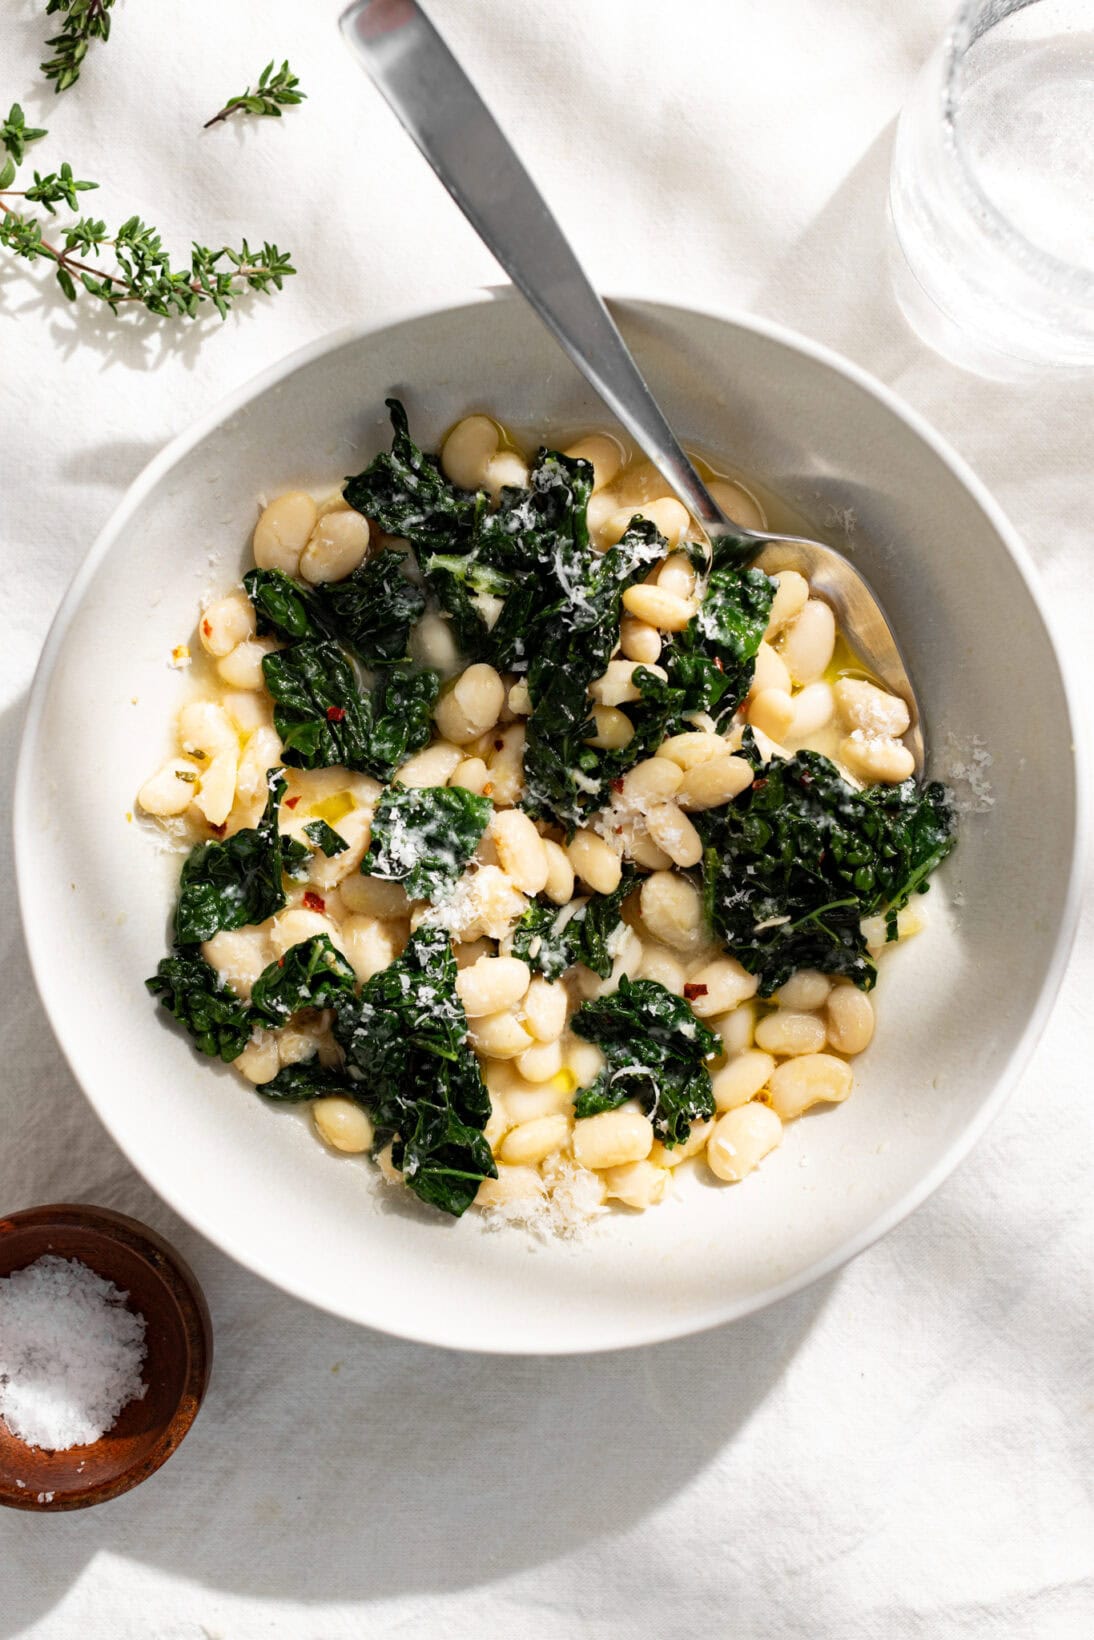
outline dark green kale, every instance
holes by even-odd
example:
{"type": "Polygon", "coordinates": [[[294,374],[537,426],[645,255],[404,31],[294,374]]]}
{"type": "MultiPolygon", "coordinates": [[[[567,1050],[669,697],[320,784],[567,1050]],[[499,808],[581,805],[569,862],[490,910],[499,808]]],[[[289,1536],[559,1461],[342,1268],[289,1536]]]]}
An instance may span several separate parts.
{"type": "Polygon", "coordinates": [[[466,550],[479,506],[478,498],[454,488],[443,475],[438,456],[425,454],[409,436],[407,415],[402,404],[394,398],[386,400],[394,432],[391,453],[377,455],[363,472],[347,480],[343,493],[347,503],[390,534],[408,539],[422,557],[423,551],[448,552],[466,550]]]}
{"type": "Polygon", "coordinates": [[[253,985],[251,999],[252,1010],[258,1023],[270,1027],[283,1026],[294,1013],[305,1008],[325,1009],[333,1007],[340,996],[354,991],[355,977],[353,968],[335,949],[328,935],[320,934],[298,943],[266,967],[253,985]]]}
{"type": "Polygon", "coordinates": [[[255,1091],[271,1101],[290,1103],[299,1103],[319,1097],[338,1095],[360,1101],[359,1089],[343,1069],[323,1066],[317,1057],[313,1056],[307,1060],[283,1067],[271,1081],[255,1085],[255,1091]]]}
{"type": "Polygon", "coordinates": [[[302,587],[278,569],[253,569],[244,576],[243,584],[255,609],[257,628],[260,634],[272,634],[289,644],[305,639],[322,640],[326,633],[317,596],[311,589],[302,587]]]}
{"type": "Polygon", "coordinates": [[[696,1018],[688,1003],[654,980],[630,980],[624,975],[615,993],[583,1003],[572,1021],[574,1032],[601,1047],[608,1063],[593,1083],[574,1095],[575,1116],[583,1118],[616,1108],[630,1098],[637,1098],[650,1117],[658,1137],[670,1148],[688,1139],[692,1123],[713,1116],[715,1109],[710,1077],[705,1061],[721,1051],[720,1039],[696,1018]]]}
{"type": "MultiPolygon", "coordinates": [[[[768,623],[777,584],[759,569],[740,566],[741,547],[734,537],[721,537],[713,543],[711,568],[700,609],[685,628],[664,647],[660,662],[668,670],[670,686],[681,692],[674,732],[685,726],[682,719],[696,712],[708,712],[719,724],[732,715],[749,690],[755,667],[755,657],[768,623]]],[[[755,543],[747,544],[750,556],[755,552],[755,543]]]]}
{"type": "Polygon", "coordinates": [[[306,640],[265,656],[262,665],[265,682],[275,702],[274,725],[283,743],[285,764],[309,769],[338,766],[374,773],[370,736],[372,714],[369,699],[360,692],[352,668],[337,644],[328,640],[306,640]]]}
{"type": "Polygon", "coordinates": [[[927,878],[955,844],[954,819],[946,788],[934,782],[919,790],[913,781],[855,792],[827,757],[805,750],[788,759],[773,758],[763,768],[750,730],[741,750],[759,773],[751,786],[728,806],[695,817],[705,843],[703,870],[706,913],[715,934],[749,971],[760,977],[760,995],[769,995],[801,967],[845,975],[868,991],[877,977],[860,925],[863,918],[884,911],[889,915],[889,938],[896,938],[896,915],[914,892],[926,892],[927,878]]]}
{"type": "Polygon", "coordinates": [[[370,771],[379,780],[388,780],[408,757],[430,741],[432,729],[432,710],[440,690],[440,675],[431,669],[415,670],[406,665],[384,667],[378,674],[370,699],[372,722],[369,739],[370,771]]]}
{"type": "Polygon", "coordinates": [[[182,868],[175,920],[175,942],[180,946],[197,945],[209,939],[218,931],[261,922],[284,907],[283,872],[293,869],[307,852],[303,845],[281,838],[278,828],[278,809],[287,784],[279,768],[267,772],[269,794],[262,818],[255,828],[244,828],[227,839],[199,844],[189,855],[182,868]]]}
{"type": "Polygon", "coordinates": [[[239,1056],[250,1039],[252,1024],[248,1009],[194,947],[176,949],[176,954],[160,961],[156,975],[145,982],[147,988],[187,1030],[202,1053],[230,1062],[239,1056]]]}
{"type": "Polygon", "coordinates": [[[403,882],[410,899],[442,899],[454,887],[475,850],[493,813],[491,800],[458,787],[411,788],[394,787],[384,791],[373,816],[369,851],[361,865],[364,873],[403,882]]]}
{"type": "Polygon", "coordinates": [[[345,579],[324,584],[315,595],[324,626],[354,652],[366,668],[406,658],[410,630],[426,609],[425,595],[404,575],[402,554],[386,549],[363,562],[345,579]]]}
{"type": "Polygon", "coordinates": [[[425,924],[413,934],[402,956],[366,982],[358,999],[348,995],[337,1000],[335,1035],[345,1051],[354,1095],[373,1117],[376,1149],[392,1141],[392,1161],[403,1173],[406,1185],[424,1201],[458,1218],[471,1204],[483,1179],[498,1176],[490,1148],[482,1132],[492,1108],[477,1060],[468,1042],[466,1017],[455,988],[456,964],[447,932],[425,924]]]}
{"type": "Polygon", "coordinates": [[[593,894],[574,912],[541,897],[528,908],[514,927],[512,953],[549,979],[557,979],[576,963],[582,963],[604,980],[610,976],[614,965],[609,940],[622,921],[622,905],[635,886],[636,872],[626,869],[617,889],[611,894],[593,894]]]}
{"type": "Polygon", "coordinates": [[[345,851],[349,846],[346,840],[324,820],[318,819],[304,825],[303,830],[319,851],[330,859],[345,851]]]}

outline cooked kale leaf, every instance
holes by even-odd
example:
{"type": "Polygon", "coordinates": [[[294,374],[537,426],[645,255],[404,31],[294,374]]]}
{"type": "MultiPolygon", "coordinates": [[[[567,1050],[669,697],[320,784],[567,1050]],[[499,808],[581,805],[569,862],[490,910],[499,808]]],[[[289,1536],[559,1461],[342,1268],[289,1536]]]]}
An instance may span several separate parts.
{"type": "Polygon", "coordinates": [[[277,1102],[297,1103],[324,1096],[338,1095],[360,1101],[357,1086],[352,1083],[343,1069],[323,1066],[316,1055],[306,1060],[283,1067],[271,1081],[255,1085],[255,1091],[264,1097],[277,1102]]]}
{"type": "Polygon", "coordinates": [[[372,721],[369,739],[370,771],[377,779],[388,780],[408,757],[428,743],[431,736],[431,714],[440,689],[440,676],[434,669],[415,670],[408,666],[399,665],[384,668],[379,674],[370,698],[372,721]]]}
{"type": "Polygon", "coordinates": [[[326,635],[316,594],[310,589],[305,589],[278,569],[253,569],[244,576],[243,583],[255,610],[257,626],[259,634],[272,634],[286,642],[293,643],[306,638],[319,640],[326,635]]]}
{"type": "Polygon", "coordinates": [[[358,999],[348,995],[338,998],[335,1033],[347,1055],[347,1071],[358,1099],[372,1114],[377,1149],[392,1141],[393,1164],[402,1170],[406,1184],[423,1200],[458,1218],[472,1202],[483,1179],[498,1176],[491,1151],[482,1131],[491,1111],[490,1098],[467,1038],[467,1020],[455,989],[456,964],[448,934],[435,926],[423,925],[413,934],[402,956],[366,982],[358,999]]]}
{"type": "Polygon", "coordinates": [[[248,1009],[194,947],[182,947],[172,956],[161,960],[155,976],[146,981],[146,987],[187,1030],[202,1053],[230,1062],[238,1057],[250,1039],[252,1024],[248,1009]]]}
{"type": "Polygon", "coordinates": [[[303,846],[279,835],[278,809],[287,784],[280,769],[267,771],[269,794],[262,818],[255,828],[243,828],[227,839],[199,844],[189,855],[182,868],[175,922],[175,940],[179,946],[196,945],[210,939],[217,931],[262,922],[286,905],[281,875],[307,853],[303,846]]]}
{"type": "Polygon", "coordinates": [[[584,1003],[572,1020],[575,1033],[599,1045],[608,1063],[593,1083],[575,1094],[575,1114],[579,1119],[616,1108],[630,1098],[638,1098],[650,1117],[658,1137],[670,1148],[688,1139],[692,1122],[713,1116],[715,1108],[710,1077],[705,1061],[720,1051],[720,1039],[697,1019],[687,1003],[656,981],[623,977],[616,992],[584,1003]]]}
{"type": "Polygon", "coordinates": [[[701,606],[684,631],[676,635],[663,649],[661,663],[668,670],[670,687],[680,692],[672,732],[687,726],[683,720],[695,712],[708,712],[719,724],[732,715],[749,690],[755,670],[755,658],[767,626],[777,584],[759,569],[740,567],[740,546],[733,537],[721,537],[713,543],[711,567],[701,606]]]}
{"type": "Polygon", "coordinates": [[[391,453],[378,455],[362,473],[348,479],[343,492],[346,502],[392,535],[408,538],[417,550],[427,547],[440,552],[456,550],[469,538],[478,506],[477,497],[455,489],[443,476],[438,456],[425,454],[409,437],[407,413],[398,399],[385,400],[394,430],[391,453]]]}
{"type": "Polygon", "coordinates": [[[272,1027],[283,1026],[291,1015],[304,1008],[323,1009],[333,1007],[338,997],[354,990],[355,978],[353,967],[335,950],[328,935],[320,934],[298,943],[265,968],[253,985],[251,1000],[252,1009],[258,1023],[272,1027]]]}
{"type": "Polygon", "coordinates": [[[622,904],[635,886],[636,872],[626,869],[618,887],[611,894],[593,894],[573,912],[541,897],[526,910],[513,929],[513,954],[550,979],[557,979],[576,963],[582,963],[604,980],[610,976],[614,964],[609,942],[622,919],[622,904]]]}
{"type": "Polygon", "coordinates": [[[283,743],[285,764],[312,769],[338,765],[361,771],[374,772],[370,744],[371,714],[369,699],[360,693],[351,666],[337,644],[328,640],[307,640],[265,656],[262,665],[265,682],[275,702],[274,724],[283,743]]]}
{"type": "Polygon", "coordinates": [[[330,858],[346,851],[349,846],[346,840],[324,820],[318,819],[304,825],[303,830],[319,851],[330,858]]]}
{"type": "Polygon", "coordinates": [[[760,995],[769,995],[801,967],[849,976],[861,989],[871,989],[877,974],[860,927],[863,918],[885,910],[890,917],[890,938],[896,938],[896,914],[914,891],[926,892],[926,879],[955,844],[953,813],[945,787],[933,782],[919,791],[913,781],[854,792],[827,757],[805,750],[788,759],[773,758],[762,768],[750,730],[741,749],[759,773],[751,786],[728,806],[695,817],[705,843],[703,870],[706,910],[714,932],[749,971],[760,977],[760,995]]]}
{"type": "Polygon", "coordinates": [[[394,787],[384,791],[373,816],[369,851],[361,865],[364,873],[403,882],[410,899],[442,899],[454,887],[475,850],[493,813],[491,800],[460,788],[437,787],[421,788],[394,787]]]}
{"type": "Polygon", "coordinates": [[[404,575],[402,554],[386,549],[362,562],[347,578],[324,584],[315,595],[324,623],[332,634],[348,646],[367,668],[406,658],[410,630],[426,609],[425,595],[404,575]]]}

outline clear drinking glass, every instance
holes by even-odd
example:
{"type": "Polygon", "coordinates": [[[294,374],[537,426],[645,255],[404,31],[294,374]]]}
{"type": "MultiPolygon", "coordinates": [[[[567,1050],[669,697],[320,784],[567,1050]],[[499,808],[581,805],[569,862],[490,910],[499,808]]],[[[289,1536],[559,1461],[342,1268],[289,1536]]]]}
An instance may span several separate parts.
{"type": "Polygon", "coordinates": [[[897,296],[911,324],[931,346],[967,368],[1001,379],[1094,369],[1094,0],[964,0],[949,31],[924,69],[898,123],[890,189],[891,259],[897,296]]]}

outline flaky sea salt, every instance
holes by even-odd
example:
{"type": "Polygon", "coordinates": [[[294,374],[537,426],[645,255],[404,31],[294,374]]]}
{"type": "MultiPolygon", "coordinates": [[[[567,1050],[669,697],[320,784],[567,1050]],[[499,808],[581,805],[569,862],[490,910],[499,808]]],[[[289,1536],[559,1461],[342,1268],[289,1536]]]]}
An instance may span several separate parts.
{"type": "Polygon", "coordinates": [[[126,1294],[77,1260],[48,1255],[0,1280],[0,1415],[13,1435],[30,1445],[56,1451],[96,1441],[113,1425],[124,1405],[145,1395],[147,1386],[141,1381],[141,1366],[146,1354],[145,1319],[125,1307],[126,1294]]]}

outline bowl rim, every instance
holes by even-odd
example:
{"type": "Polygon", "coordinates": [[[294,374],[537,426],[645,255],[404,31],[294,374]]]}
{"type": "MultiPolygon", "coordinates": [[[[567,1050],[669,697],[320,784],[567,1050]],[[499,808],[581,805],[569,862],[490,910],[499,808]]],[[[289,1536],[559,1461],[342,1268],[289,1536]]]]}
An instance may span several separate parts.
{"type": "Polygon", "coordinates": [[[149,1451],[111,1478],[89,1483],[81,1490],[52,1496],[43,1503],[31,1489],[12,1491],[0,1488],[0,1505],[31,1512],[56,1513],[91,1507],[109,1501],[137,1487],[166,1463],[188,1434],[202,1406],[210,1378],[214,1349],[214,1333],[207,1300],[193,1269],[179,1251],[155,1228],[121,1211],[89,1203],[65,1201],[44,1204],[0,1216],[0,1231],[54,1229],[71,1226],[98,1234],[106,1245],[124,1246],[154,1270],[181,1314],[190,1345],[190,1358],[180,1397],[149,1451]]]}
{"type": "MultiPolygon", "coordinates": [[[[1072,816],[1072,847],[1064,905],[1050,960],[1022,1032],[1001,1075],[968,1124],[926,1174],[849,1239],[779,1283],[747,1297],[711,1305],[698,1316],[672,1317],[638,1328],[625,1342],[606,1342],[533,1353],[588,1354],[647,1345],[706,1331],[765,1309],[831,1275],[902,1222],[945,1182],[999,1114],[1043,1033],[1059,993],[1079,921],[1083,866],[1090,826],[1087,760],[1071,658],[1049,611],[1034,562],[1020,535],[969,464],[916,409],[873,375],[837,351],[774,320],[715,304],[670,301],[655,293],[629,289],[604,296],[625,313],[628,306],[696,315],[755,334],[834,372],[877,401],[931,450],[976,502],[1013,561],[1049,639],[1058,666],[1071,739],[1075,776],[1072,816]]],[[[45,694],[72,621],[94,574],[145,499],[182,459],[215,428],[302,369],[376,333],[444,313],[464,311],[493,302],[524,300],[512,285],[479,286],[451,299],[434,299],[388,308],[373,318],[331,331],[293,350],[228,393],[173,437],[144,467],[118,503],[79,566],[50,625],[33,677],[16,770],[13,811],[16,890],[32,975],[53,1032],[76,1083],[132,1167],[180,1217],[239,1264],[294,1297],[345,1320],[414,1342],[450,1349],[467,1348],[438,1340],[427,1325],[387,1317],[364,1320],[351,1303],[337,1305],[312,1298],[302,1283],[270,1267],[177,1193],[168,1174],[135,1158],[113,1128],[109,1112],[82,1083],[63,1026],[54,1019],[47,997],[48,955],[31,928],[28,906],[32,825],[30,789],[41,733],[45,694]]],[[[493,1338],[471,1353],[524,1355],[518,1344],[493,1338]]]]}

